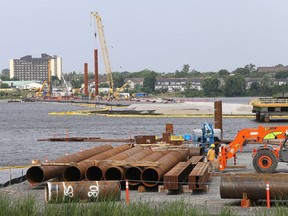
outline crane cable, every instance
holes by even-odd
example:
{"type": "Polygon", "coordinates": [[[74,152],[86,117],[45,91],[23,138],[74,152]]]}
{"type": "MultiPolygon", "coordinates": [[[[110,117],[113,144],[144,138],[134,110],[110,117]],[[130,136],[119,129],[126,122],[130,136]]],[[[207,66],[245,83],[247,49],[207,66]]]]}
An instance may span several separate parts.
{"type": "Polygon", "coordinates": [[[93,18],[94,22],[93,23],[93,28],[94,42],[94,46],[96,49],[97,45],[97,32],[96,23],[94,17],[91,16],[93,16],[92,14],[90,17],[90,26],[92,26],[92,18],[93,18]]]}

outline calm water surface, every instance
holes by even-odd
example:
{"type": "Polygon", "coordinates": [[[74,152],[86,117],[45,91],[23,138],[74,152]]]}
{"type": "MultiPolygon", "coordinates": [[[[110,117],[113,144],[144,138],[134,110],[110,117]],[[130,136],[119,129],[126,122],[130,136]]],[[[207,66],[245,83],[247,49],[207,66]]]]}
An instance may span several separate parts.
{"type": "MultiPolygon", "coordinates": [[[[161,137],[165,129],[165,124],[170,123],[174,124],[174,128],[175,134],[190,134],[194,128],[200,128],[204,122],[208,122],[213,123],[214,118],[155,118],[143,117],[139,118],[131,117],[106,117],[93,115],[89,116],[64,116],[48,115],[49,112],[70,111],[88,109],[72,104],[50,103],[9,103],[2,101],[0,104],[0,120],[1,118],[0,133],[1,138],[0,143],[1,151],[0,166],[21,165],[25,165],[30,164],[32,159],[38,159],[43,160],[47,158],[51,160],[64,155],[78,152],[82,149],[89,149],[102,143],[66,142],[41,142],[36,139],[56,137],[65,137],[68,130],[69,136],[85,136],[107,138],[128,138],[137,135],[156,135],[161,137]]],[[[254,118],[223,118],[223,133],[225,139],[232,139],[236,135],[238,130],[248,127],[258,127],[259,123],[254,121],[254,118]]],[[[264,125],[284,125],[288,122],[272,122],[264,125]]]]}

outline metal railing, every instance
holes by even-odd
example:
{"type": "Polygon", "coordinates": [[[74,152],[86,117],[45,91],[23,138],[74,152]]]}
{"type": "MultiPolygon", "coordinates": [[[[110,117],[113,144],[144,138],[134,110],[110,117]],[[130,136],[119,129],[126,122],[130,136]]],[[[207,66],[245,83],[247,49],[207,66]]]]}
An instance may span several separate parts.
{"type": "Polygon", "coordinates": [[[250,101],[251,106],[252,105],[267,104],[288,104],[288,98],[261,98],[257,99],[250,101]]]}

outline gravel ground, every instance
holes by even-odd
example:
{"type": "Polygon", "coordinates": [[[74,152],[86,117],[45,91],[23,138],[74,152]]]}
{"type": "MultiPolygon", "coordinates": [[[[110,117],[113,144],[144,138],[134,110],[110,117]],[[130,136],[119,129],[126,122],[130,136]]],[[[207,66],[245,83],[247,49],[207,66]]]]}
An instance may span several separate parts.
{"type": "MultiPolygon", "coordinates": [[[[237,159],[237,165],[245,165],[246,168],[231,169],[227,169],[222,172],[215,172],[210,179],[208,183],[209,187],[208,192],[195,192],[191,193],[187,192],[175,194],[171,195],[166,192],[143,192],[141,193],[136,190],[130,190],[130,196],[131,202],[135,202],[144,201],[155,203],[159,203],[181,200],[191,204],[192,205],[196,205],[200,208],[207,208],[210,213],[215,214],[219,214],[223,208],[228,208],[238,215],[263,215],[260,211],[267,211],[265,202],[257,203],[256,205],[249,208],[241,208],[240,200],[228,199],[221,199],[220,194],[220,185],[221,175],[235,173],[255,173],[252,164],[251,151],[246,151],[248,152],[239,153],[237,159]]],[[[12,185],[1,189],[0,193],[6,193],[13,198],[26,197],[29,195],[32,195],[36,197],[38,205],[43,209],[45,205],[45,193],[44,186],[33,187],[26,181],[19,184],[12,185]]],[[[287,172],[286,164],[279,163],[277,170],[281,172],[287,172]]],[[[121,202],[125,203],[125,191],[122,191],[121,202]]],[[[277,211],[272,202],[272,207],[269,211],[273,212],[277,211]]],[[[233,165],[233,159],[228,161],[228,165],[233,165]]]]}

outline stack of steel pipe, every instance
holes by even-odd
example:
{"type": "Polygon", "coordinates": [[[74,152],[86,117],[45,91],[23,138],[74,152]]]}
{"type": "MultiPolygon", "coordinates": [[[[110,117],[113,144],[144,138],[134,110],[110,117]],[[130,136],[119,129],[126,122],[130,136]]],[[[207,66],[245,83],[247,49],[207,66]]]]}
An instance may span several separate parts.
{"type": "Polygon", "coordinates": [[[45,201],[49,203],[78,202],[80,201],[91,202],[107,200],[111,201],[112,200],[116,200],[114,201],[120,200],[121,196],[121,187],[119,181],[79,181],[75,182],[47,182],[47,186],[45,189],[45,201]]]}
{"type": "Polygon", "coordinates": [[[207,185],[207,180],[208,180],[210,176],[208,172],[208,165],[210,165],[206,162],[198,162],[191,172],[188,177],[188,180],[189,188],[193,190],[200,190],[204,189],[205,185],[207,185]]]}
{"type": "MultiPolygon", "coordinates": [[[[32,184],[36,183],[40,183],[42,182],[61,175],[67,166],[52,166],[49,165],[45,166],[42,165],[38,166],[33,166],[28,169],[26,173],[27,180],[32,184]]],[[[79,152],[75,154],[65,156],[49,162],[52,163],[67,163],[76,162],[76,163],[84,160],[88,158],[106,151],[112,148],[112,146],[110,145],[104,145],[80,152],[79,152]]]]}
{"type": "Polygon", "coordinates": [[[236,174],[226,175],[221,177],[220,186],[220,194],[221,198],[226,199],[242,199],[245,192],[247,196],[247,199],[256,200],[266,199],[266,183],[269,182],[270,196],[271,200],[287,200],[288,196],[288,186],[287,182],[288,178],[288,174],[282,174],[276,173],[270,174],[266,173],[264,174],[254,173],[249,174],[236,174]]]}
{"type": "Polygon", "coordinates": [[[163,177],[165,173],[166,173],[178,163],[178,162],[186,160],[189,155],[189,150],[187,149],[185,150],[181,150],[171,151],[164,156],[158,160],[159,166],[157,167],[148,167],[144,169],[141,175],[141,180],[144,185],[148,187],[152,187],[156,186],[163,177]]]}
{"type": "MultiPolygon", "coordinates": [[[[125,173],[125,179],[128,179],[129,181],[129,185],[135,186],[139,184],[141,182],[141,178],[142,170],[144,168],[137,166],[133,166],[126,168],[125,173]]],[[[158,151],[154,152],[148,156],[139,161],[139,163],[144,162],[142,163],[149,162],[153,162],[157,161],[161,158],[166,154],[169,152],[167,151],[158,151]]]]}
{"type": "MultiPolygon", "coordinates": [[[[93,165],[86,169],[85,176],[87,180],[91,181],[100,180],[103,178],[106,171],[112,165],[105,163],[101,163],[98,165],[93,165]]],[[[118,160],[123,160],[127,158],[132,155],[137,153],[143,149],[143,147],[139,146],[138,147],[134,147],[125,151],[115,155],[106,159],[107,161],[110,160],[110,161],[115,160],[120,161],[118,160]]],[[[117,179],[119,178],[117,175],[117,179]]],[[[116,180],[116,177],[115,178],[116,180]]]]}
{"type": "Polygon", "coordinates": [[[164,175],[164,188],[170,190],[178,190],[182,183],[183,182],[185,181],[192,169],[192,164],[190,163],[184,162],[180,162],[169,171],[164,175]]]}
{"type": "Polygon", "coordinates": [[[187,161],[185,162],[180,162],[164,175],[164,188],[170,190],[178,190],[181,185],[187,180],[188,176],[197,163],[203,159],[203,156],[194,156],[187,161]]]}
{"type": "MultiPolygon", "coordinates": [[[[105,172],[104,177],[105,175],[105,180],[122,180],[124,177],[124,170],[122,167],[118,166],[110,166],[105,172]]],[[[124,162],[137,162],[141,160],[149,155],[153,152],[151,148],[146,148],[148,149],[144,149],[137,153],[131,156],[124,160],[124,162]]]]}
{"type": "MultiPolygon", "coordinates": [[[[78,163],[75,165],[70,166],[65,169],[63,173],[63,179],[66,181],[79,181],[85,178],[85,173],[87,169],[91,166],[95,165],[95,161],[105,160],[106,159],[122,152],[127,150],[131,148],[131,146],[127,144],[123,145],[121,145],[112,149],[110,149],[100,154],[96,155],[78,163]]],[[[100,180],[102,179],[102,175],[101,178],[96,180],[100,180]]]]}

